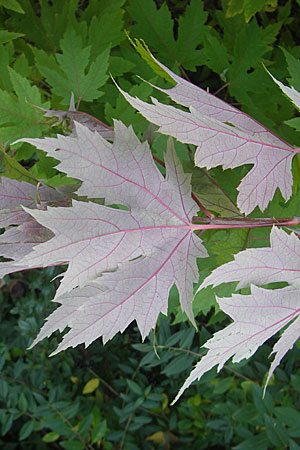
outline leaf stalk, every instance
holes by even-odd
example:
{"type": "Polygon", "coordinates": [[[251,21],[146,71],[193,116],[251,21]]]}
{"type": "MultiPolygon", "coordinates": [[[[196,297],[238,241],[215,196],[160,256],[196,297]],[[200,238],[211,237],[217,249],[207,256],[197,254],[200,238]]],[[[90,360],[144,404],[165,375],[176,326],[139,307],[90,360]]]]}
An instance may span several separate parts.
{"type": "Polygon", "coordinates": [[[284,218],[241,218],[215,217],[211,218],[205,217],[206,218],[195,216],[192,220],[192,225],[194,230],[219,229],[244,228],[252,228],[274,226],[292,226],[300,224],[300,217],[284,218]]]}

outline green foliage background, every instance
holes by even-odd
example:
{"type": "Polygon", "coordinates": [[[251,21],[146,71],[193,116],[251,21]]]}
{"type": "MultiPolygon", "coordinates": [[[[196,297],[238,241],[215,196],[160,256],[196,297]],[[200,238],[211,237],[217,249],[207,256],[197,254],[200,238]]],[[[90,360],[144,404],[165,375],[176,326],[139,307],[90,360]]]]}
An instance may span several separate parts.
{"type": "MultiPolygon", "coordinates": [[[[285,98],[264,69],[262,63],[280,80],[286,79],[300,91],[300,24],[299,1],[271,0],[168,0],[67,0],[0,0],[0,139],[2,146],[1,170],[3,175],[35,183],[42,181],[55,187],[75,182],[56,172],[56,161],[26,144],[11,145],[17,138],[49,136],[68,131],[68,122],[55,124],[53,119],[45,118],[40,108],[67,110],[73,91],[77,108],[112,126],[114,117],[134,126],[136,132],[152,141],[153,152],[161,157],[166,141],[164,136],[157,137],[142,117],[133,110],[114,86],[110,73],[123,89],[146,100],[152,93],[163,102],[169,101],[136,75],[164,87],[170,86],[169,80],[149,60],[144,46],[134,38],[142,39],[157,58],[175,72],[242,109],[292,144],[300,146],[300,118],[295,116],[293,105],[285,98]],[[136,45],[145,59],[139,55],[132,43],[136,45]]],[[[64,449],[71,450],[94,449],[236,449],[300,449],[300,383],[299,344],[291,350],[273,377],[263,400],[261,386],[268,370],[271,345],[262,347],[250,362],[226,366],[220,375],[211,370],[197,385],[190,388],[174,408],[168,405],[202,352],[201,345],[226,323],[224,314],[218,311],[214,295],[227,296],[235,289],[233,284],[214,289],[208,288],[196,295],[193,306],[200,332],[195,332],[179,309],[176,288],[170,294],[170,318],[161,317],[154,336],[142,343],[134,325],[106,345],[96,342],[86,349],[78,347],[48,359],[59,337],[44,342],[32,350],[27,349],[51,309],[56,283],[49,281],[58,273],[56,268],[12,275],[1,282],[0,404],[1,444],[5,449],[64,449]]],[[[225,206],[229,216],[234,213],[235,188],[246,168],[222,172],[218,167],[208,172],[193,169],[186,146],[175,142],[177,152],[187,171],[193,172],[193,190],[217,215],[225,206]],[[215,178],[229,196],[225,198],[215,191],[211,178],[215,178]]],[[[229,260],[233,254],[249,246],[267,245],[268,231],[223,231],[206,232],[205,238],[211,258],[199,266],[200,280],[213,268],[229,260]]],[[[295,158],[293,169],[295,181],[293,199],[286,205],[278,192],[265,214],[273,216],[299,216],[300,161],[295,158]]]]}

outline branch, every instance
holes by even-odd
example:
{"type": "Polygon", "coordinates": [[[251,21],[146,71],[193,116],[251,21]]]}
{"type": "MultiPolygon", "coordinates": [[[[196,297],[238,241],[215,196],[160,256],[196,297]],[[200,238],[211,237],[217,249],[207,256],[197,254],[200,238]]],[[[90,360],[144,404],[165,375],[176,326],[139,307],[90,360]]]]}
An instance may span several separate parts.
{"type": "Polygon", "coordinates": [[[252,228],[274,226],[272,225],[281,226],[292,226],[300,224],[300,217],[284,218],[279,218],[275,219],[269,218],[255,218],[251,219],[247,218],[229,218],[215,217],[211,219],[209,218],[204,218],[195,216],[192,220],[193,220],[193,226],[194,230],[219,229],[247,228],[252,228]]]}

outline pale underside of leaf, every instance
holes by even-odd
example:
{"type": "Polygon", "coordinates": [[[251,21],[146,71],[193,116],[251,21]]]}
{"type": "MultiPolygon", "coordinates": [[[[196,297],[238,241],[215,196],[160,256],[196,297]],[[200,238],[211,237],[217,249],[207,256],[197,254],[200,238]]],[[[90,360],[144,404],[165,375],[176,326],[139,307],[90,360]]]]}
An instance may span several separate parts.
{"type": "Polygon", "coordinates": [[[92,197],[105,197],[106,204],[121,203],[130,209],[126,211],[93,203],[73,201],[71,208],[50,208],[46,211],[26,210],[40,223],[55,234],[51,240],[39,245],[20,262],[31,266],[68,263],[68,269],[54,300],[62,304],[46,324],[35,342],[52,333],[56,329],[71,328],[58,350],[84,343],[88,345],[100,335],[105,341],[124,329],[135,319],[144,338],[155,325],[159,312],[166,313],[169,291],[174,282],[178,289],[182,308],[194,324],[191,306],[191,299],[193,295],[193,284],[198,278],[197,257],[206,257],[207,253],[198,236],[194,234],[191,219],[197,212],[197,207],[191,196],[190,175],[185,174],[170,142],[165,156],[166,174],[165,179],[154,164],[148,144],[139,142],[131,127],[127,129],[123,124],[116,122],[114,143],[110,144],[99,135],[80,124],[76,124],[76,136],[26,140],[61,161],[57,168],[83,181],[78,193],[92,197]]]}
{"type": "Polygon", "coordinates": [[[20,224],[28,220],[28,214],[21,208],[24,206],[31,208],[35,208],[38,200],[42,205],[48,202],[61,201],[65,199],[58,191],[42,185],[38,187],[23,181],[22,182],[4,177],[2,177],[0,185],[0,227],[2,228],[14,224],[20,224]]]}
{"type": "Polygon", "coordinates": [[[65,336],[55,353],[72,346],[73,347],[81,343],[88,345],[101,335],[104,343],[111,338],[119,331],[123,331],[135,319],[144,340],[156,323],[159,313],[167,314],[168,300],[169,291],[175,280],[182,300],[182,306],[187,312],[193,291],[191,285],[187,286],[185,282],[185,277],[197,277],[197,266],[191,267],[191,258],[202,254],[197,238],[192,234],[186,233],[186,235],[179,237],[176,246],[172,240],[166,241],[164,247],[160,246],[153,248],[153,255],[149,257],[142,257],[136,260],[120,266],[115,272],[104,273],[98,281],[91,283],[80,289],[75,289],[70,293],[57,298],[56,301],[62,304],[48,319],[34,343],[53,333],[57,329],[63,330],[67,325],[71,330],[65,336]],[[188,262],[186,264],[187,253],[190,253],[188,262]],[[190,254],[193,247],[194,254],[190,254]]]}
{"type": "Polygon", "coordinates": [[[294,87],[290,87],[286,86],[278,80],[269,72],[268,71],[269,74],[272,78],[275,83],[279,86],[282,91],[294,104],[299,111],[300,109],[300,94],[294,87]]]}
{"type": "MultiPolygon", "coordinates": [[[[280,338],[276,343],[270,355],[275,354],[275,356],[273,360],[266,380],[265,390],[267,386],[271,376],[276,368],[280,363],[282,359],[288,351],[288,350],[292,348],[295,343],[299,338],[300,332],[300,319],[299,315],[300,309],[300,305],[298,305],[298,313],[294,314],[294,318],[297,314],[299,316],[290,324],[288,328],[285,329],[280,338]]],[[[299,297],[299,291],[296,292],[296,297],[298,293],[298,299],[299,297]]]]}
{"type": "Polygon", "coordinates": [[[235,256],[234,260],[221,266],[216,269],[207,277],[199,288],[201,289],[211,284],[215,286],[224,282],[239,281],[237,289],[243,288],[251,283],[261,285],[267,284],[273,282],[278,282],[285,281],[291,284],[296,283],[300,276],[300,243],[298,237],[293,233],[289,234],[277,227],[273,227],[270,236],[271,248],[246,249],[235,256]]]}
{"type": "Polygon", "coordinates": [[[153,60],[175,81],[176,85],[169,89],[164,89],[151,84],[155,88],[165,93],[175,102],[188,108],[192,107],[197,111],[204,115],[215,119],[221,122],[227,122],[237,127],[241,130],[267,142],[281,147],[285,142],[278,137],[263,125],[242,111],[234,107],[212,94],[177,75],[160,62],[152,55],[153,60]]]}
{"type": "MultiPolygon", "coordinates": [[[[35,246],[50,239],[53,235],[51,231],[40,224],[24,210],[24,206],[32,208],[45,208],[47,204],[54,201],[59,202],[65,202],[64,196],[55,190],[46,186],[35,186],[29,183],[22,181],[22,182],[4,177],[2,177],[0,188],[0,224],[1,228],[9,227],[4,233],[0,235],[0,241],[1,255],[5,258],[9,258],[13,261],[0,262],[0,277],[22,270],[28,269],[28,264],[20,263],[20,260],[32,251],[35,246]]],[[[30,266],[34,268],[40,266],[30,266]]]]}
{"type": "Polygon", "coordinates": [[[20,264],[20,260],[26,255],[30,253],[35,246],[51,238],[52,234],[51,231],[38,224],[34,219],[27,215],[27,221],[17,227],[10,228],[0,235],[0,242],[1,256],[5,258],[9,258],[13,261],[0,262],[0,279],[6,275],[31,268],[35,266],[28,267],[28,264],[20,264]],[[36,232],[35,234],[28,233],[22,229],[23,225],[28,223],[26,222],[32,222],[36,232]]]}
{"type": "Polygon", "coordinates": [[[83,182],[77,194],[93,198],[105,198],[107,204],[124,204],[128,206],[147,206],[155,194],[159,193],[159,187],[164,179],[156,167],[150,153],[148,145],[139,141],[135,135],[131,127],[127,129],[120,121],[115,121],[115,130],[116,138],[112,145],[96,132],[90,130],[81,124],[75,122],[76,126],[76,136],[64,136],[58,135],[58,138],[33,139],[22,139],[45,151],[49,155],[61,161],[56,168],[71,177],[77,178],[83,182]],[[152,191],[148,195],[147,190],[151,187],[152,191]]]}
{"type": "MultiPolygon", "coordinates": [[[[251,295],[234,294],[231,298],[218,299],[219,305],[223,311],[233,318],[234,322],[224,329],[216,333],[205,345],[210,351],[202,358],[185,382],[174,401],[175,403],[192,381],[198,380],[208,371],[217,365],[219,371],[224,365],[226,361],[233,357],[233,362],[238,362],[253,355],[259,346],[298,316],[300,311],[299,291],[289,287],[277,290],[268,290],[251,285],[251,295]]],[[[275,346],[273,352],[276,356],[271,366],[268,379],[280,361],[299,336],[300,332],[299,316],[285,331],[275,346]]]]}
{"type": "Polygon", "coordinates": [[[29,211],[35,219],[53,232],[56,236],[45,244],[41,244],[35,248],[31,254],[20,261],[29,265],[40,266],[69,262],[69,266],[62,282],[57,292],[57,297],[77,286],[84,286],[88,281],[97,279],[103,272],[114,270],[119,263],[129,261],[142,255],[152,255],[156,247],[160,248],[166,240],[168,241],[191,232],[188,226],[171,219],[163,218],[158,214],[153,213],[148,215],[135,210],[127,211],[117,210],[93,203],[73,202],[72,208],[48,208],[48,211],[29,211]]]}
{"type": "Polygon", "coordinates": [[[22,205],[30,207],[34,207],[36,202],[37,192],[36,187],[28,183],[2,177],[0,187],[0,223],[1,229],[12,224],[19,224],[27,220],[28,214],[24,212],[21,206],[22,205]]]}
{"type": "MultiPolygon", "coordinates": [[[[41,223],[56,235],[47,245],[41,245],[21,263],[48,265],[69,261],[69,268],[56,295],[60,295],[76,286],[82,286],[89,281],[95,279],[104,271],[114,269],[117,264],[152,252],[153,242],[161,242],[176,234],[178,229],[185,233],[189,228],[189,218],[196,213],[197,208],[190,196],[190,175],[184,175],[171,153],[167,154],[167,179],[163,178],[153,162],[148,145],[140,143],[131,130],[129,136],[124,126],[116,127],[116,138],[113,145],[106,142],[98,135],[78,125],[78,138],[67,137],[62,141],[64,147],[56,153],[59,159],[65,158],[63,169],[69,174],[72,173],[84,181],[78,193],[85,194],[91,193],[90,180],[95,179],[98,184],[92,191],[92,196],[101,190],[100,195],[107,193],[106,203],[115,202],[120,195],[123,204],[131,205],[131,211],[115,210],[101,205],[73,201],[73,208],[49,208],[47,212],[27,210],[41,223]],[[89,177],[82,171],[82,159],[88,159],[89,148],[82,151],[87,142],[92,142],[89,160],[90,170],[89,177]],[[104,142],[105,147],[103,151],[104,155],[99,165],[99,153],[104,142]],[[139,171],[129,171],[127,167],[133,165],[139,171]]],[[[51,145],[55,148],[61,143],[60,139],[56,139],[35,140],[29,140],[40,148],[51,145]]]]}
{"type": "Polygon", "coordinates": [[[19,261],[19,260],[32,251],[33,247],[42,242],[46,241],[52,237],[51,231],[44,227],[31,217],[28,215],[28,220],[21,225],[7,229],[4,233],[0,235],[0,252],[1,256],[19,261]]]}
{"type": "MultiPolygon", "coordinates": [[[[29,269],[27,265],[16,265],[14,261],[10,261],[6,262],[0,262],[0,278],[2,278],[7,275],[10,274],[29,269]]],[[[31,269],[33,268],[35,267],[31,267],[31,269]]]]}
{"type": "MultiPolygon", "coordinates": [[[[199,96],[207,95],[211,104],[207,110],[207,103],[203,106],[204,101],[199,101],[196,94],[196,107],[178,98],[180,102],[190,107],[190,112],[183,111],[168,105],[162,104],[152,97],[153,104],[149,104],[131,96],[119,88],[122,93],[129,103],[141,113],[146,119],[160,127],[159,131],[164,134],[170,135],[182,142],[196,145],[195,164],[200,167],[212,168],[220,165],[225,169],[238,167],[245,164],[253,164],[252,169],[243,179],[238,188],[239,192],[237,204],[243,213],[248,214],[257,206],[264,211],[278,187],[286,201],[290,198],[292,191],[292,182],[291,163],[295,152],[294,148],[275,136],[258,123],[247,116],[238,113],[228,105],[228,109],[220,114],[219,109],[219,99],[212,103],[210,94],[200,91],[199,96]],[[240,126],[231,126],[222,121],[236,122],[240,126]],[[241,116],[245,123],[241,123],[241,116]]],[[[180,90],[183,85],[184,79],[179,86],[168,90],[168,94],[174,89],[180,90]]],[[[178,96],[172,94],[172,99],[178,96]]]]}

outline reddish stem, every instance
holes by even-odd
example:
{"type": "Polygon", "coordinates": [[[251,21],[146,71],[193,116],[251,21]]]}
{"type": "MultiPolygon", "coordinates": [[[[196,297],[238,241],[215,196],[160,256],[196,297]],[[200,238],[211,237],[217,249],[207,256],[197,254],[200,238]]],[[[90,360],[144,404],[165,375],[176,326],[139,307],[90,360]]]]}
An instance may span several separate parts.
{"type": "Polygon", "coordinates": [[[192,191],[191,195],[192,197],[199,207],[209,219],[213,219],[214,217],[214,215],[205,208],[198,199],[192,191]]]}
{"type": "Polygon", "coordinates": [[[161,166],[165,167],[165,164],[161,159],[154,155],[152,155],[154,160],[158,162],[161,166]]]}
{"type": "Polygon", "coordinates": [[[271,219],[267,218],[248,219],[246,218],[220,218],[220,217],[211,219],[207,218],[197,217],[193,217],[193,228],[196,230],[219,229],[247,228],[265,227],[275,225],[278,226],[292,226],[300,224],[300,217],[271,219]]]}
{"type": "Polygon", "coordinates": [[[226,84],[221,87],[216,91],[215,91],[213,95],[215,96],[219,93],[224,89],[229,86],[229,85],[228,81],[226,84]]]}
{"type": "Polygon", "coordinates": [[[178,66],[180,70],[183,75],[184,78],[189,82],[191,82],[188,76],[183,68],[179,63],[178,66]]]}

